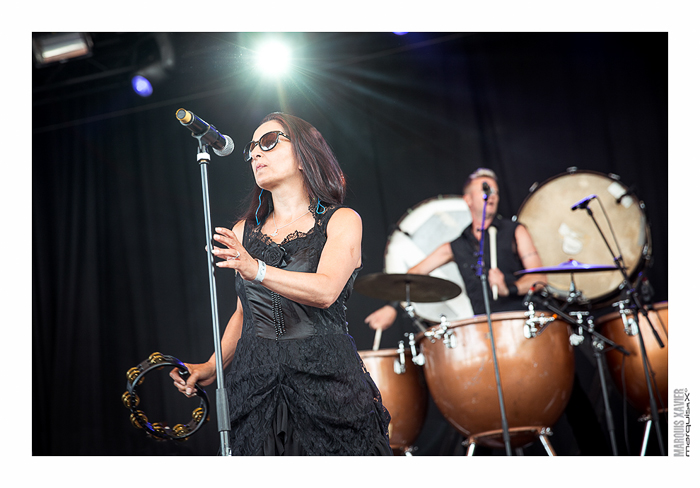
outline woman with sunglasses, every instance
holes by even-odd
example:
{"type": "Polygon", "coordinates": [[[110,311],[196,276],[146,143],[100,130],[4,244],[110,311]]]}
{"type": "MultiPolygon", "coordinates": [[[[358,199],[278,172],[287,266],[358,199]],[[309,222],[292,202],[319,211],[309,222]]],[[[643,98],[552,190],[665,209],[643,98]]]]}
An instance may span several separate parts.
{"type": "MultiPolygon", "coordinates": [[[[219,267],[236,271],[237,307],[224,332],[221,344],[224,367],[230,367],[226,380],[231,422],[231,450],[234,455],[391,455],[388,438],[389,414],[383,406],[379,392],[366,371],[347,328],[345,304],[361,266],[362,223],[360,217],[351,209],[342,205],[345,195],[345,179],[332,151],[320,133],[307,122],[288,114],[274,113],[265,117],[244,149],[245,161],[251,165],[256,184],[248,211],[232,229],[216,228],[215,241],[221,245],[212,249],[219,267]]],[[[195,382],[206,387],[216,378],[215,359],[213,355],[207,363],[187,364],[191,374],[185,383],[174,370],[171,374],[178,389],[186,395],[193,394],[195,382]]]]}

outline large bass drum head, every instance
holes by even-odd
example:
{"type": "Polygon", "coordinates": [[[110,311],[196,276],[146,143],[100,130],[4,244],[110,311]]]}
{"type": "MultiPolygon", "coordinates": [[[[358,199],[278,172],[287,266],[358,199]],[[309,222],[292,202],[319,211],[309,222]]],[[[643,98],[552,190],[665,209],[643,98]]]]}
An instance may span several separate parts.
{"type": "MultiPolygon", "coordinates": [[[[518,220],[527,227],[541,258],[543,267],[553,267],[572,259],[584,264],[595,265],[615,265],[613,257],[594,222],[585,209],[571,211],[574,204],[590,195],[597,195],[588,204],[597,223],[616,256],[621,254],[629,276],[633,281],[650,254],[651,247],[649,230],[643,209],[643,205],[633,193],[614,176],[572,169],[569,173],[558,175],[533,188],[519,209],[518,220]]],[[[625,285],[623,277],[619,270],[575,273],[574,282],[577,290],[582,292],[584,300],[600,306],[618,295],[625,285]]],[[[554,294],[563,299],[567,297],[571,282],[571,274],[561,273],[547,275],[549,285],[554,288],[554,294]]]]}
{"type": "MultiPolygon", "coordinates": [[[[440,196],[424,201],[408,210],[398,222],[388,240],[385,252],[385,273],[393,273],[404,274],[438,247],[457,238],[472,221],[469,208],[461,196],[453,195],[440,196]]],[[[431,276],[448,280],[460,286],[462,293],[455,298],[443,302],[431,303],[413,303],[416,315],[428,321],[440,322],[441,315],[445,315],[449,321],[473,317],[473,312],[471,303],[466,293],[464,283],[456,264],[451,262],[431,272],[431,276]]]]}

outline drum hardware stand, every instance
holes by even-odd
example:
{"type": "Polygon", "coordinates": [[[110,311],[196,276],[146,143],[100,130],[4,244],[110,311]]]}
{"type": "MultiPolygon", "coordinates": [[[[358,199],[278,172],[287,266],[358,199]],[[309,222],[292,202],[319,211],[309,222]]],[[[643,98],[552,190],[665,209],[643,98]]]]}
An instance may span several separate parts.
{"type": "Polygon", "coordinates": [[[403,455],[406,456],[412,457],[414,452],[418,450],[418,447],[414,446],[410,446],[404,450],[403,455]]]}
{"type": "Polygon", "coordinates": [[[643,440],[642,445],[640,452],[640,456],[644,456],[646,453],[647,446],[652,424],[653,422],[651,415],[645,414],[637,420],[640,422],[645,422],[645,428],[643,440]]]}
{"type": "Polygon", "coordinates": [[[221,456],[231,456],[231,450],[229,442],[230,424],[228,401],[225,388],[224,374],[219,327],[216,285],[214,273],[215,268],[212,250],[212,237],[208,185],[208,166],[210,159],[208,152],[208,145],[203,143],[201,138],[193,134],[198,140],[198,152],[197,157],[200,167],[203,195],[205,231],[207,246],[209,280],[211,307],[215,353],[217,381],[216,399],[218,427],[220,435],[221,451],[221,456]]]}
{"type": "Polygon", "coordinates": [[[484,227],[486,215],[486,206],[490,191],[483,194],[483,207],[480,238],[480,248],[476,268],[476,275],[481,278],[482,287],[482,291],[488,324],[492,355],[500,410],[502,425],[502,433],[506,451],[508,456],[512,455],[510,436],[504,403],[500,372],[497,357],[491,315],[490,302],[487,278],[483,271],[483,255],[484,237],[485,231],[484,227]]]}
{"type": "MultiPolygon", "coordinates": [[[[542,304],[556,314],[553,320],[557,318],[563,319],[575,328],[569,339],[572,346],[578,346],[584,342],[584,331],[588,333],[591,337],[591,343],[600,379],[603,396],[607,428],[608,428],[613,455],[618,455],[613,418],[608,395],[608,389],[603,367],[602,356],[602,352],[605,348],[605,343],[627,356],[631,354],[621,346],[608,339],[595,331],[593,317],[589,316],[589,312],[585,311],[573,311],[568,314],[551,305],[546,298],[542,304]],[[584,317],[587,317],[586,324],[584,327],[584,317]]],[[[528,306],[531,311],[535,309],[531,301],[528,306]]],[[[540,329],[540,333],[544,329],[540,329]]]]}
{"type": "MultiPolygon", "coordinates": [[[[529,433],[536,433],[548,456],[552,457],[557,456],[548,438],[553,433],[549,427],[520,427],[512,429],[514,434],[529,433]]],[[[491,431],[478,434],[469,435],[471,436],[461,444],[467,448],[466,456],[473,456],[477,445],[481,439],[495,436],[500,434],[500,431],[491,431]]],[[[519,457],[523,453],[522,448],[516,448],[516,452],[519,457]]]]}
{"type": "MultiPolygon", "coordinates": [[[[633,299],[636,306],[635,315],[639,324],[638,317],[640,309],[644,316],[660,347],[663,348],[664,344],[649,318],[647,310],[643,307],[640,300],[638,291],[633,288],[624,266],[621,251],[619,256],[616,256],[609,244],[596,220],[590,207],[586,205],[586,209],[587,213],[591,218],[613,258],[615,264],[622,275],[624,284],[627,289],[627,294],[633,299]]],[[[639,332],[640,355],[642,359],[643,367],[649,397],[651,417],[656,428],[657,439],[659,444],[660,454],[665,457],[666,453],[663,443],[663,438],[660,426],[657,407],[652,388],[649,362],[643,337],[639,332]]],[[[599,202],[604,213],[606,213],[601,202],[599,202]]],[[[611,227],[611,232],[614,239],[614,234],[611,227]]]]}
{"type": "Polygon", "coordinates": [[[406,305],[403,307],[409,317],[416,326],[421,332],[425,332],[426,329],[416,316],[415,312],[415,308],[412,303],[410,299],[410,282],[405,282],[406,300],[406,305]]]}
{"type": "MultiPolygon", "coordinates": [[[[629,299],[625,299],[617,302],[613,303],[613,307],[618,307],[625,333],[629,336],[634,336],[639,334],[639,328],[633,310],[626,308],[629,304],[629,299]]],[[[652,415],[648,414],[644,414],[637,420],[641,422],[645,422],[645,428],[642,445],[640,452],[640,456],[644,456],[646,453],[647,446],[653,420],[652,415]]],[[[665,331],[665,325],[661,323],[661,324],[665,331]]],[[[656,389],[658,392],[658,387],[655,382],[656,389]]],[[[660,317],[656,316],[658,320],[661,321],[660,317]]],[[[653,305],[649,308],[653,309],[653,305]]],[[[664,408],[662,411],[666,411],[664,408]]]]}

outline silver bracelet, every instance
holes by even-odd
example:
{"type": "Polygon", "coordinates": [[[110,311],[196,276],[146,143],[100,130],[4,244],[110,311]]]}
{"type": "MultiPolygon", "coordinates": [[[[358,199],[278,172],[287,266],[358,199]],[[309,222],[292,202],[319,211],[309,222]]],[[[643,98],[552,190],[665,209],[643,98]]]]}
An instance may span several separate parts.
{"type": "Polygon", "coordinates": [[[261,284],[265,276],[266,272],[266,264],[262,259],[258,259],[258,269],[257,274],[254,280],[253,279],[254,283],[261,284]]]}

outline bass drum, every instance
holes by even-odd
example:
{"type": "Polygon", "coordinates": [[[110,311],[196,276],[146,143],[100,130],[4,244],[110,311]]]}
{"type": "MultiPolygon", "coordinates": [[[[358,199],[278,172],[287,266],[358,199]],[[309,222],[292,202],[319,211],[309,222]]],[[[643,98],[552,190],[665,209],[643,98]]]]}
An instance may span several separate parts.
{"type": "Polygon", "coordinates": [[[428,395],[422,370],[412,362],[410,351],[403,351],[403,362],[398,350],[390,349],[384,349],[375,351],[358,351],[367,370],[380,391],[382,402],[392,416],[389,426],[389,434],[390,446],[395,454],[400,454],[410,453],[414,443],[420,432],[426,417],[428,399],[428,395]]]}
{"type": "MultiPolygon", "coordinates": [[[[570,331],[567,323],[557,319],[549,323],[539,336],[527,339],[524,334],[525,312],[500,312],[491,314],[494,339],[498,361],[506,415],[513,448],[522,447],[535,440],[541,429],[553,426],[564,411],[571,395],[575,371],[573,346],[569,342],[570,331]]],[[[447,344],[443,336],[439,341],[419,334],[419,343],[425,359],[424,372],[428,389],[436,405],[446,420],[466,437],[487,433],[502,432],[502,421],[492,356],[487,316],[481,315],[449,325],[445,334],[451,336],[447,344]]],[[[503,436],[489,436],[482,439],[482,444],[494,448],[504,448],[503,436]]],[[[545,312],[538,312],[537,316],[553,317],[545,312]]],[[[441,327],[429,329],[435,331],[441,327]]]]}
{"type": "MultiPolygon", "coordinates": [[[[606,360],[613,379],[619,391],[625,393],[628,402],[638,411],[647,414],[651,414],[649,395],[641,354],[638,335],[628,335],[625,330],[625,326],[622,316],[618,311],[606,315],[595,321],[602,335],[623,347],[631,354],[626,359],[622,353],[612,349],[606,353],[606,360]]],[[[660,409],[667,404],[668,392],[668,355],[669,351],[668,332],[668,302],[661,302],[653,305],[648,313],[650,321],[665,347],[661,348],[643,315],[639,313],[639,324],[651,371],[653,372],[652,387],[656,393],[657,405],[660,409]],[[663,399],[662,405],[657,398],[663,399]]],[[[625,321],[629,323],[633,315],[628,315],[625,321]]]]}
{"type": "MultiPolygon", "coordinates": [[[[385,273],[402,274],[422,260],[439,246],[457,238],[472,221],[469,207],[461,196],[452,195],[440,196],[425,200],[410,209],[402,216],[388,240],[385,251],[385,273]]],[[[443,314],[448,320],[459,320],[474,316],[470,300],[466,293],[463,280],[456,264],[451,262],[431,272],[431,276],[448,280],[458,285],[463,292],[453,299],[436,303],[412,303],[417,316],[431,322],[439,323],[443,314]]]]}
{"type": "MultiPolygon", "coordinates": [[[[644,211],[644,204],[613,175],[572,169],[567,173],[556,176],[539,185],[534,184],[518,212],[518,220],[527,227],[541,258],[543,267],[553,267],[572,259],[584,264],[595,265],[615,265],[613,258],[593,221],[585,210],[572,211],[571,207],[576,202],[592,194],[598,196],[588,204],[606,239],[617,256],[621,255],[629,277],[634,280],[651,256],[651,241],[649,228],[644,211]]],[[[579,273],[574,277],[576,289],[581,292],[585,301],[597,306],[608,306],[626,286],[619,270],[591,273],[579,273]]],[[[568,297],[571,281],[571,274],[548,274],[547,279],[554,297],[564,300],[568,297]]]]}

